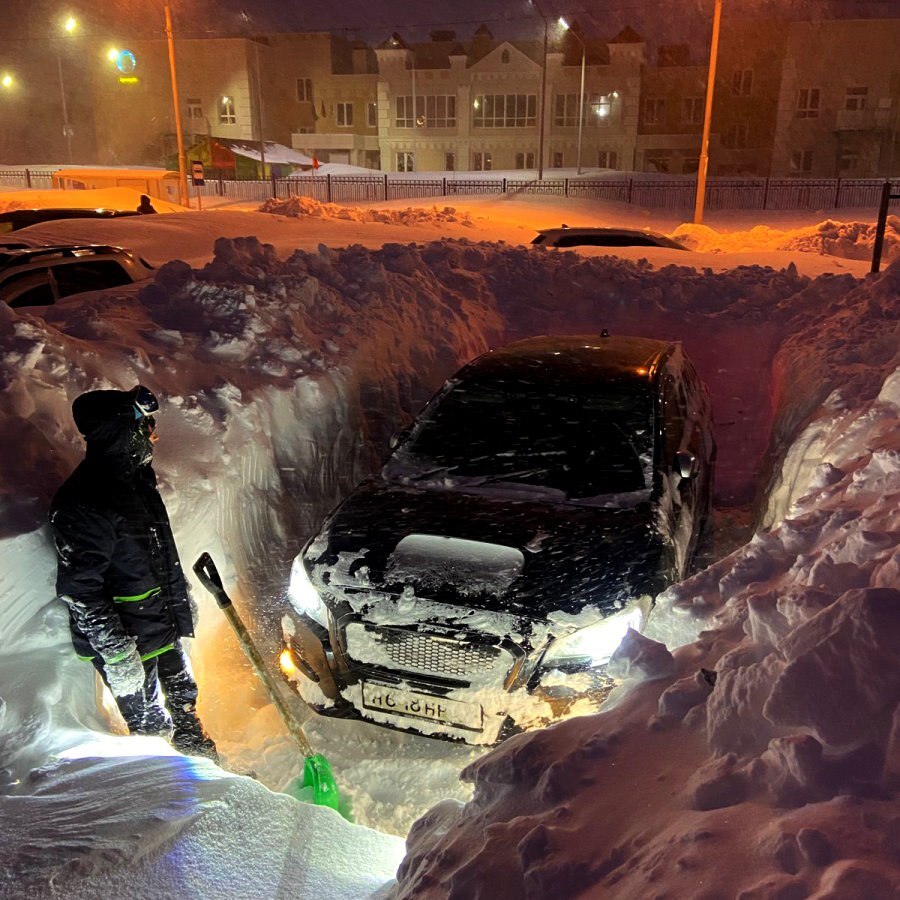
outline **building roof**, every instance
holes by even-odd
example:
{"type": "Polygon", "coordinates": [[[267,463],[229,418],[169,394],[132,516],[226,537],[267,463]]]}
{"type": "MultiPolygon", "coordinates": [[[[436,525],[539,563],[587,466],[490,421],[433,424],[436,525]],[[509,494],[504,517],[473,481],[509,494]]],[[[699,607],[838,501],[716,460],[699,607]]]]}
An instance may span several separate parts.
{"type": "MultiPolygon", "coordinates": [[[[270,164],[284,164],[302,166],[310,166],[314,163],[311,158],[296,150],[275,142],[265,141],[265,150],[266,162],[270,164]]],[[[214,136],[210,138],[235,154],[257,161],[261,160],[259,142],[251,142],[214,136]]]]}
{"type": "Polygon", "coordinates": [[[609,41],[609,43],[645,43],[644,39],[633,29],[629,26],[625,26],[616,36],[609,41]]]}

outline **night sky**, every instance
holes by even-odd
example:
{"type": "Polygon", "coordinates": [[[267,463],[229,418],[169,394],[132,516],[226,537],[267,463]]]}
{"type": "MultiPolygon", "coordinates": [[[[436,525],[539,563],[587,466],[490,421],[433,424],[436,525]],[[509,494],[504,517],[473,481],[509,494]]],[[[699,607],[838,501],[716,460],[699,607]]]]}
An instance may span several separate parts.
{"type": "MultiPolygon", "coordinates": [[[[395,30],[412,40],[427,40],[432,28],[454,28],[461,39],[467,39],[479,24],[486,23],[497,38],[521,39],[536,38],[541,34],[541,18],[527,0],[447,0],[439,5],[430,0],[342,0],[338,4],[313,0],[171,0],[177,31],[186,36],[237,34],[258,31],[291,31],[324,30],[379,43],[395,30]]],[[[588,35],[607,40],[628,24],[647,38],[649,44],[689,41],[704,44],[708,39],[713,2],[709,0],[537,0],[548,16],[565,15],[580,22],[588,35]]],[[[72,11],[85,25],[85,32],[100,36],[141,37],[161,34],[162,0],[79,0],[6,0],[7,27],[4,39],[41,40],[48,34],[53,22],[72,11]]],[[[725,0],[724,16],[782,16],[787,18],[876,17],[900,17],[900,0],[725,0]]]]}

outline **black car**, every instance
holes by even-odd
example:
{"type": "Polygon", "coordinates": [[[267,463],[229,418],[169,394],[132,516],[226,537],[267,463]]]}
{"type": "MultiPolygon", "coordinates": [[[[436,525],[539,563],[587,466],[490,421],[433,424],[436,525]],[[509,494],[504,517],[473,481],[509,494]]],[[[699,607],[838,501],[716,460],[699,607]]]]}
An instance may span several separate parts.
{"type": "Polygon", "coordinates": [[[571,227],[564,225],[558,228],[543,229],[531,240],[532,245],[550,248],[562,249],[580,247],[656,247],[668,249],[687,250],[685,246],[665,235],[650,231],[633,229],[606,227],[571,227]]]}
{"type": "Polygon", "coordinates": [[[86,218],[105,219],[124,217],[137,215],[137,211],[128,211],[100,208],[42,208],[38,209],[19,209],[0,213],[0,235],[45,222],[66,219],[82,219],[86,218]]]}
{"type": "Polygon", "coordinates": [[[640,631],[659,591],[685,575],[710,512],[715,452],[709,396],[679,344],[647,339],[603,336],[531,338],[486,354],[461,369],[428,404],[412,427],[395,439],[393,451],[379,475],[362,483],[332,514],[295,560],[289,594],[296,617],[286,619],[282,669],[313,709],[326,714],[357,716],[385,725],[479,743],[493,743],[515,730],[544,724],[561,715],[595,708],[611,687],[605,666],[630,626],[640,631]]]}

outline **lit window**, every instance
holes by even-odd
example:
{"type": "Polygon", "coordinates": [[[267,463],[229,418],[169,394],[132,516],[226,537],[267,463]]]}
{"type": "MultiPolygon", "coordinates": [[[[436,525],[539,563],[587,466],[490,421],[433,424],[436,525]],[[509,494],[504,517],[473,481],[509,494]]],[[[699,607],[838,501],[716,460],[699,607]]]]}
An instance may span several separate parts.
{"type": "Polygon", "coordinates": [[[222,96],[219,101],[219,120],[220,124],[236,124],[236,115],[234,98],[227,96],[222,96]]]}
{"type": "Polygon", "coordinates": [[[395,127],[402,128],[411,128],[415,125],[419,127],[438,128],[456,127],[456,95],[417,95],[415,99],[415,108],[412,96],[399,96],[395,98],[395,127]]]}
{"type": "Polygon", "coordinates": [[[338,127],[352,127],[353,123],[353,106],[352,102],[340,102],[336,104],[336,123],[338,127]]]}
{"type": "Polygon", "coordinates": [[[536,125],[537,94],[493,94],[476,96],[473,103],[473,126],[493,128],[498,127],[527,127],[536,125]]]}

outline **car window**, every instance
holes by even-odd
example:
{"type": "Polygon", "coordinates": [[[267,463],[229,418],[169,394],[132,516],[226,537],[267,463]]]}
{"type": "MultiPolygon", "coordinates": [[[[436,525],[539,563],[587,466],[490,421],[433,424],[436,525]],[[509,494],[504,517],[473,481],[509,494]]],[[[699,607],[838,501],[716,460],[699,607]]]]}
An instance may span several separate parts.
{"type": "Polygon", "coordinates": [[[56,279],[60,296],[64,297],[83,292],[130,284],[133,280],[120,263],[115,260],[85,260],[65,264],[54,267],[54,275],[56,279]]]}
{"type": "Polygon", "coordinates": [[[46,306],[54,303],[54,296],[50,283],[47,269],[41,269],[21,273],[3,282],[0,288],[0,294],[10,307],[17,308],[36,306],[46,306]]]}
{"type": "Polygon", "coordinates": [[[405,458],[427,468],[442,467],[455,476],[521,483],[563,491],[570,499],[636,491],[647,487],[642,460],[652,457],[649,392],[644,387],[610,386],[608,390],[573,392],[570,385],[547,385],[525,381],[496,379],[489,382],[459,383],[425,412],[402,451],[405,458]]]}
{"type": "Polygon", "coordinates": [[[649,236],[638,235],[634,236],[619,234],[591,234],[587,235],[568,235],[560,237],[554,246],[562,248],[581,246],[625,247],[632,246],[658,246],[658,242],[649,236]]]}
{"type": "Polygon", "coordinates": [[[531,244],[536,245],[545,242],[547,236],[544,234],[539,234],[532,240],[531,244]]]}

